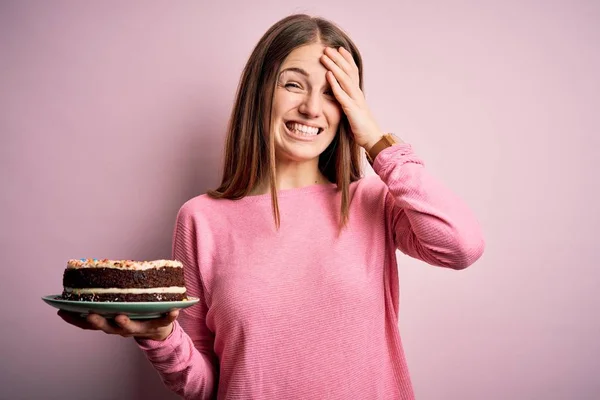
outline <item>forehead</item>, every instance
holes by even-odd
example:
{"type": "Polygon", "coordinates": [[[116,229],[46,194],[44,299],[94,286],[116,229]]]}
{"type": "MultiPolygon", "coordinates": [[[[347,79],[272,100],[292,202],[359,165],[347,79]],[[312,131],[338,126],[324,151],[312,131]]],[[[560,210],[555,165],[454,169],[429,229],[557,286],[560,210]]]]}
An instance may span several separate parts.
{"type": "Polygon", "coordinates": [[[303,69],[311,74],[325,74],[326,69],[319,59],[324,53],[325,46],[320,43],[313,43],[313,44],[301,46],[293,50],[285,59],[281,66],[281,70],[292,67],[298,67],[303,69]]]}

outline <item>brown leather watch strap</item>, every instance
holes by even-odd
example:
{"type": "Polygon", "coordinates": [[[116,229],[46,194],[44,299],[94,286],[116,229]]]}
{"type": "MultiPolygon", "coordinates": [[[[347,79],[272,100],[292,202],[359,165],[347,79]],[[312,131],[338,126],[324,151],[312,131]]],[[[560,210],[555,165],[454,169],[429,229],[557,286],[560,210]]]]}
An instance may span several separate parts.
{"type": "Polygon", "coordinates": [[[390,147],[398,143],[398,142],[392,134],[385,134],[381,139],[366,152],[367,158],[370,164],[373,165],[375,159],[380,152],[386,148],[390,147]]]}

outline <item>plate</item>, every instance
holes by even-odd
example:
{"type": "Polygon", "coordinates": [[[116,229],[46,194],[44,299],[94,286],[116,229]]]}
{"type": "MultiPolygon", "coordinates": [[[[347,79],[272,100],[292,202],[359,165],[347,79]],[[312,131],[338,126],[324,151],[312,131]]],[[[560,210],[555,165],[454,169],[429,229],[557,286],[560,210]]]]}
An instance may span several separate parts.
{"type": "Polygon", "coordinates": [[[195,305],[200,299],[189,296],[187,300],[181,301],[134,302],[96,302],[84,301],[62,300],[59,295],[50,295],[42,297],[43,301],[53,307],[67,311],[80,313],[82,317],[93,312],[108,318],[112,318],[119,314],[127,315],[131,319],[147,319],[158,318],[174,309],[183,309],[195,305]]]}

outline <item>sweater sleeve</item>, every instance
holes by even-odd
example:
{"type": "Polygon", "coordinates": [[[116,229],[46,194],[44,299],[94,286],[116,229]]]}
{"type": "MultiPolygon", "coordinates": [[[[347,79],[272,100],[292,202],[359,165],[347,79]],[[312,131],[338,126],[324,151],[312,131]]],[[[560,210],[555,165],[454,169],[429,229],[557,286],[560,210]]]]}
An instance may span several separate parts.
{"type": "Polygon", "coordinates": [[[383,149],[376,158],[372,167],[388,188],[385,200],[385,215],[393,230],[395,244],[399,250],[408,255],[432,265],[457,269],[463,269],[473,264],[483,253],[485,242],[478,222],[464,202],[427,172],[421,159],[416,156],[410,144],[402,144],[383,149]]]}
{"type": "Polygon", "coordinates": [[[182,262],[184,266],[184,274],[188,296],[199,297],[200,302],[191,307],[181,310],[178,318],[175,322],[172,333],[163,341],[135,338],[137,343],[159,374],[167,387],[185,399],[205,399],[214,398],[217,388],[217,381],[218,361],[213,349],[214,335],[205,324],[207,308],[198,261],[195,223],[190,211],[184,205],[178,214],[173,239],[173,258],[182,262]]]}

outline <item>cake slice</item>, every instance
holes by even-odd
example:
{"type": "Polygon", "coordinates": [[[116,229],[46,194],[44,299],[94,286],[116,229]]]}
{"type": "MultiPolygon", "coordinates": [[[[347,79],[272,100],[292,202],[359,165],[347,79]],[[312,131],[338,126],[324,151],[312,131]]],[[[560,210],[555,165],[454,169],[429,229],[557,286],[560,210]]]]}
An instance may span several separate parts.
{"type": "Polygon", "coordinates": [[[88,259],[68,260],[63,276],[63,289],[62,298],[66,300],[105,302],[137,302],[180,301],[186,299],[186,291],[183,272],[183,266],[181,262],[173,260],[137,261],[127,260],[88,259]]]}

